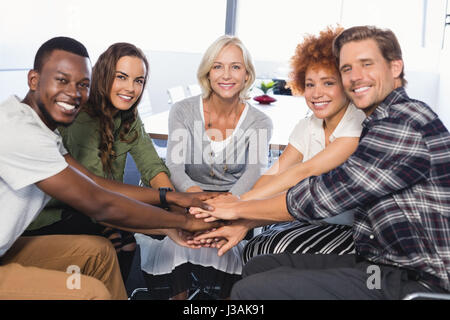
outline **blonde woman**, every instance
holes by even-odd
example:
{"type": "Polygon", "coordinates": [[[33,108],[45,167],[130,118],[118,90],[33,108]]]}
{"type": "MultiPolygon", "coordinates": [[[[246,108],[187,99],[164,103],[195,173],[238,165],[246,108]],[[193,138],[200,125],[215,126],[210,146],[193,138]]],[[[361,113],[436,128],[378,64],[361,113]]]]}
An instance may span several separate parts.
{"type": "MultiPolygon", "coordinates": [[[[169,137],[167,155],[167,165],[171,173],[171,180],[177,191],[189,192],[214,191],[228,192],[237,196],[249,191],[267,166],[268,142],[271,136],[272,122],[266,115],[246,102],[248,92],[255,79],[255,71],[250,54],[238,37],[221,36],[206,51],[198,69],[197,77],[203,94],[180,101],[172,106],[169,117],[169,137]]],[[[172,295],[184,292],[190,286],[190,272],[193,268],[198,277],[212,285],[219,285],[223,288],[219,297],[227,297],[234,281],[240,277],[242,264],[239,253],[243,243],[222,257],[217,257],[216,249],[210,248],[189,249],[180,247],[167,238],[160,242],[146,238],[147,244],[143,254],[148,255],[143,262],[143,268],[148,274],[159,275],[168,279],[172,285],[172,295]]],[[[151,281],[159,281],[154,276],[151,281]]]]}

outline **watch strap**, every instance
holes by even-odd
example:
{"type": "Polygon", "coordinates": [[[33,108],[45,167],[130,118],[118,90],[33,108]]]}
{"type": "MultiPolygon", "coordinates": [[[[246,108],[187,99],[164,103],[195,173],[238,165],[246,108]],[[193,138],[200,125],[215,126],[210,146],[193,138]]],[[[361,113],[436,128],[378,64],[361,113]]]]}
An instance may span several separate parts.
{"type": "Polygon", "coordinates": [[[166,208],[170,207],[169,206],[169,205],[166,198],[166,193],[174,190],[170,189],[172,188],[163,187],[161,188],[159,188],[159,195],[160,203],[161,207],[166,208]]]}

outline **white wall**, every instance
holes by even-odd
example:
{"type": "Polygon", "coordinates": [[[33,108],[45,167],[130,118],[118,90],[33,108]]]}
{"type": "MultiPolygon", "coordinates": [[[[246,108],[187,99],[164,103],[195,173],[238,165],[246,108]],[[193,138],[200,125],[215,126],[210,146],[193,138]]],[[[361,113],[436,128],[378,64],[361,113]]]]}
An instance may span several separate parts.
{"type": "MultiPolygon", "coordinates": [[[[162,112],[170,108],[169,99],[166,89],[177,86],[181,86],[185,88],[190,84],[197,83],[196,74],[202,55],[194,53],[185,53],[166,51],[150,51],[146,53],[150,64],[150,76],[146,91],[141,102],[140,110],[142,115],[162,112]]],[[[440,58],[440,65],[433,71],[408,68],[407,62],[405,72],[408,84],[406,89],[411,98],[422,100],[432,107],[443,119],[450,123],[450,49],[439,57],[432,57],[423,52],[422,59],[435,61],[440,58]]],[[[4,101],[11,93],[23,98],[27,91],[27,69],[12,71],[0,71],[0,101],[4,101]]],[[[287,63],[276,61],[255,61],[255,66],[258,78],[287,78],[289,70],[287,63]]]]}
{"type": "MultiPolygon", "coordinates": [[[[185,87],[190,84],[197,83],[196,77],[196,73],[202,54],[165,51],[148,51],[146,53],[150,66],[150,75],[145,94],[142,99],[140,109],[142,113],[156,113],[164,111],[169,108],[167,89],[171,87],[181,85],[185,87]]],[[[3,67],[9,66],[7,69],[12,71],[0,71],[0,101],[4,100],[12,94],[18,95],[22,99],[28,91],[27,78],[28,70],[32,68],[34,54],[29,53],[26,61],[24,56],[20,56],[18,60],[12,51],[7,59],[2,59],[3,67]],[[19,67],[23,69],[11,69],[19,67]]],[[[38,50],[33,48],[33,52],[38,50]]]]}
{"type": "Polygon", "coordinates": [[[148,86],[148,92],[150,97],[152,113],[158,113],[167,110],[169,107],[169,97],[167,93],[168,88],[179,86],[187,87],[188,85],[197,83],[196,72],[201,59],[202,55],[198,53],[188,53],[165,51],[150,51],[146,53],[150,66],[150,76],[148,86]]]}
{"type": "Polygon", "coordinates": [[[73,37],[81,42],[87,47],[93,61],[112,43],[124,41],[132,43],[144,50],[157,50],[191,52],[202,52],[207,44],[211,42],[224,32],[225,28],[226,6],[226,0],[163,0],[62,0],[15,0],[11,1],[1,0],[0,5],[0,11],[2,15],[0,22],[0,69],[9,68],[23,68],[28,66],[38,47],[45,41],[56,36],[66,36],[73,37]]]}
{"type": "Polygon", "coordinates": [[[14,71],[0,71],[0,102],[4,101],[11,95],[16,95],[20,98],[24,98],[24,97],[28,90],[27,79],[28,70],[18,70],[14,71]]]}
{"type": "MultiPolygon", "coordinates": [[[[171,14],[171,5],[154,0],[140,7],[139,14],[133,17],[133,26],[138,32],[128,32],[129,25],[123,26],[122,17],[107,20],[106,26],[92,28],[93,17],[103,8],[97,3],[90,5],[96,10],[83,10],[88,0],[68,0],[64,2],[53,0],[17,0],[13,2],[0,1],[0,9],[5,15],[0,21],[0,69],[24,69],[17,71],[0,71],[0,101],[13,93],[23,96],[27,92],[26,71],[32,66],[34,55],[40,43],[57,32],[80,38],[89,50],[93,63],[108,44],[118,40],[134,42],[146,51],[150,62],[150,76],[148,89],[143,98],[140,109],[144,113],[157,113],[169,109],[167,89],[179,85],[186,86],[196,82],[196,72],[202,53],[189,53],[194,49],[198,52],[202,52],[218,33],[222,32],[223,16],[215,13],[224,9],[224,0],[219,1],[219,8],[205,0],[194,3],[198,6],[202,5],[209,13],[202,23],[196,23],[193,29],[188,28],[194,18],[171,14]],[[105,37],[95,36],[85,40],[87,30],[94,35],[101,33],[105,37]],[[59,14],[55,16],[45,9],[51,5],[59,14]],[[180,45],[184,52],[179,52],[167,46],[180,45]],[[116,24],[122,26],[109,32],[116,24]],[[156,28],[157,24],[161,25],[166,22],[165,27],[156,28]],[[21,7],[28,7],[25,12],[20,11],[21,7]],[[144,14],[151,9],[151,15],[144,14]],[[167,28],[167,24],[175,27],[167,28]],[[220,23],[214,24],[215,19],[220,23]],[[36,21],[37,17],[43,21],[36,21]],[[18,27],[25,24],[25,28],[18,27]]],[[[425,46],[422,48],[421,37],[413,36],[411,41],[401,43],[404,54],[406,76],[409,83],[407,90],[411,97],[425,101],[449,124],[450,114],[450,53],[441,50],[443,31],[445,0],[428,0],[425,46]]],[[[390,4],[389,0],[373,3],[369,1],[349,0],[341,0],[343,11],[341,19],[344,25],[367,23],[379,23],[389,20],[402,38],[421,32],[420,21],[416,21],[414,29],[402,28],[400,22],[393,18],[398,16],[398,10],[386,13],[379,8],[390,4]],[[351,14],[355,8],[364,13],[360,15],[351,14]]],[[[289,60],[282,61],[255,61],[258,78],[286,78],[289,72],[289,60]]],[[[255,23],[254,30],[256,41],[270,46],[274,37],[284,38],[280,29],[271,37],[265,37],[264,29],[279,28],[266,23],[255,23]]],[[[416,4],[413,11],[406,9],[402,12],[408,19],[403,22],[407,25],[412,24],[411,20],[420,20],[416,4]]],[[[113,16],[115,5],[121,3],[120,0],[112,0],[105,10],[106,16],[113,16]]],[[[407,8],[408,0],[396,0],[396,7],[407,8]]],[[[186,13],[194,14],[198,11],[189,12],[189,6],[179,7],[186,13]]],[[[419,0],[410,2],[417,4],[419,0]]]]}
{"type": "Polygon", "coordinates": [[[439,67],[440,71],[440,79],[439,86],[438,99],[436,111],[447,128],[450,130],[450,42],[447,45],[448,48],[445,49],[440,57],[440,63],[439,67]]]}

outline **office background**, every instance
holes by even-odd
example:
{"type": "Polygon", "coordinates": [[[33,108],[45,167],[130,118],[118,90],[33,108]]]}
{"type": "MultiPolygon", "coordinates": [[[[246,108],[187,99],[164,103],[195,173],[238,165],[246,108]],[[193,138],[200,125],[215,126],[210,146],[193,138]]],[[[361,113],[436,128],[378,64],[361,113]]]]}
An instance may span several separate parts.
{"type": "Polygon", "coordinates": [[[26,75],[32,65],[35,52],[42,43],[52,37],[61,35],[74,37],[84,43],[90,52],[92,63],[112,43],[122,41],[133,43],[145,51],[150,61],[150,81],[139,109],[143,117],[167,110],[170,106],[167,90],[175,86],[186,86],[196,82],[196,70],[202,54],[212,41],[224,33],[235,34],[241,38],[249,49],[255,61],[258,79],[286,78],[289,72],[289,60],[295,48],[305,34],[318,32],[328,26],[341,25],[345,27],[368,24],[392,29],[398,37],[404,53],[406,79],[410,82],[406,90],[414,98],[424,100],[440,115],[447,127],[450,127],[450,39],[449,17],[450,11],[448,0],[319,0],[314,1],[298,0],[135,0],[64,0],[17,0],[0,3],[1,18],[0,23],[0,100],[14,93],[22,97],[27,91],[26,75]]]}

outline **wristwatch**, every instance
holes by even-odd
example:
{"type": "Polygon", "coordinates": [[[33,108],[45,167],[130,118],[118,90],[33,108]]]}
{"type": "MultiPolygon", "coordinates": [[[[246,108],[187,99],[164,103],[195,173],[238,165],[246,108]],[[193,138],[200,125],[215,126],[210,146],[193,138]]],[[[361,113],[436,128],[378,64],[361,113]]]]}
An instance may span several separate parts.
{"type": "Polygon", "coordinates": [[[168,209],[169,207],[169,205],[166,198],[166,193],[169,192],[173,191],[173,189],[166,187],[161,187],[160,189],[159,187],[159,192],[160,204],[162,208],[168,209]]]}

